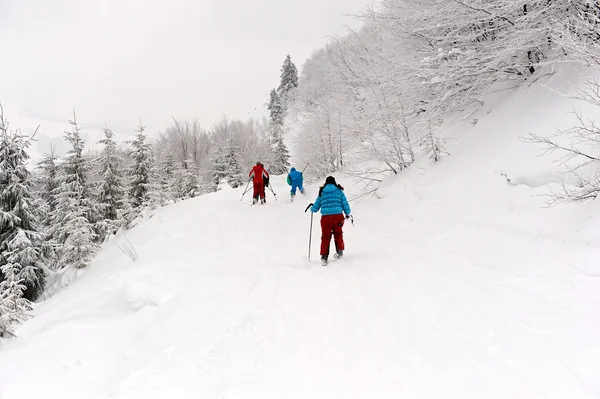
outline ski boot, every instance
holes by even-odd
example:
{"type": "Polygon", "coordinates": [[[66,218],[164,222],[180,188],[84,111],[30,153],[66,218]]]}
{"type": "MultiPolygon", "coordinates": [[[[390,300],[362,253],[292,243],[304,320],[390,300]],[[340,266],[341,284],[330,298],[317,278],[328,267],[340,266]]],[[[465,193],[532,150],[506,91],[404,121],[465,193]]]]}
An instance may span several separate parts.
{"type": "Polygon", "coordinates": [[[338,259],[343,257],[343,250],[337,250],[335,254],[334,253],[334,258],[338,259]]]}
{"type": "Polygon", "coordinates": [[[322,254],[321,259],[322,266],[326,266],[328,262],[328,257],[327,255],[323,255],[322,254]]]}
{"type": "Polygon", "coordinates": [[[264,198],[262,198],[261,201],[261,205],[265,204],[266,203],[266,199],[264,198]]]}
{"type": "Polygon", "coordinates": [[[252,205],[253,205],[257,204],[258,200],[257,198],[253,198],[253,200],[252,205]]]}
{"type": "Polygon", "coordinates": [[[293,202],[295,197],[295,195],[293,192],[291,195],[291,202],[293,202]]]}

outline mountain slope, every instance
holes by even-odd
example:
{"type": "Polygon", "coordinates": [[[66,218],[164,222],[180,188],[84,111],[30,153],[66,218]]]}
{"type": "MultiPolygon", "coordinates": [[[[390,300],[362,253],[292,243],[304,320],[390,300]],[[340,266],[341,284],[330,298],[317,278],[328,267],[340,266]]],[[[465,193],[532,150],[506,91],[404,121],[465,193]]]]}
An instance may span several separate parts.
{"type": "MultiPolygon", "coordinates": [[[[544,208],[542,181],[561,179],[548,159],[535,158],[536,148],[518,139],[529,132],[543,133],[555,126],[571,126],[570,101],[555,93],[573,74],[568,70],[540,84],[490,96],[489,104],[475,116],[477,124],[459,123],[446,127],[450,156],[433,165],[423,161],[384,183],[377,197],[351,202],[357,226],[345,225],[346,257],[324,268],[318,264],[319,218],[315,214],[311,264],[307,259],[310,215],[302,211],[317,193],[318,186],[308,186],[306,197],[290,204],[284,178],[273,179],[278,201],[268,192],[268,205],[249,207],[250,194],[240,201],[241,190],[227,190],[163,208],[131,231],[109,243],[89,269],[83,271],[76,282],[36,307],[36,317],[19,329],[20,338],[3,345],[0,354],[0,398],[161,398],[174,394],[181,398],[330,398],[334,397],[425,398],[597,398],[600,394],[600,318],[600,291],[598,211],[595,203],[544,208]],[[135,263],[121,251],[129,241],[139,256],[135,263]],[[531,184],[508,184],[502,173],[514,180],[531,184]]],[[[339,176],[350,197],[360,189],[350,178],[339,176]]]]}

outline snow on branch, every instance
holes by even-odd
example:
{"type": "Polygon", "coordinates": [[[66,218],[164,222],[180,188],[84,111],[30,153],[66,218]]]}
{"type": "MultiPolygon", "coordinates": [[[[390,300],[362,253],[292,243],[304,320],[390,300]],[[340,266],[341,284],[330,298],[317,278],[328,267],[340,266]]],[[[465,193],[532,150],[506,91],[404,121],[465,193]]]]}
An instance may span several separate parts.
{"type": "MultiPolygon", "coordinates": [[[[555,161],[577,177],[580,183],[578,187],[568,187],[564,185],[561,189],[552,191],[550,203],[566,202],[580,202],[596,198],[600,192],[600,126],[592,119],[585,119],[580,111],[575,109],[573,113],[576,117],[577,124],[569,129],[561,130],[549,137],[531,134],[523,140],[541,146],[543,155],[556,152],[560,155],[555,161]]],[[[579,92],[579,99],[600,107],[600,93],[597,80],[588,85],[589,90],[579,92]]]]}

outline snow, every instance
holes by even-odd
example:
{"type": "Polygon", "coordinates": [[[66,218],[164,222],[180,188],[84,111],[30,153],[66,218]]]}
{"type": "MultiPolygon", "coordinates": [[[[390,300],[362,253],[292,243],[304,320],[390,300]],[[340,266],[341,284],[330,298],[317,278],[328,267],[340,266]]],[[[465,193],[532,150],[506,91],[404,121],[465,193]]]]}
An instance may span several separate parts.
{"type": "MultiPolygon", "coordinates": [[[[110,240],[92,264],[66,288],[36,306],[35,317],[18,330],[19,339],[3,342],[0,351],[0,399],[134,398],[318,398],[600,398],[600,272],[597,261],[600,255],[599,209],[596,202],[547,208],[543,194],[560,179],[560,169],[547,158],[538,157],[538,148],[519,139],[529,133],[543,134],[572,125],[571,100],[556,94],[577,72],[567,69],[536,84],[492,94],[477,115],[478,123],[458,122],[444,127],[449,155],[436,165],[424,160],[384,183],[376,196],[351,202],[356,225],[345,225],[346,256],[324,268],[318,263],[319,219],[315,214],[312,241],[312,263],[307,260],[310,215],[303,210],[315,198],[319,185],[311,185],[290,204],[285,176],[271,179],[278,200],[267,190],[267,205],[250,207],[250,192],[240,201],[244,187],[224,190],[156,210],[125,236],[139,257],[133,262],[119,246],[124,236],[110,240]]],[[[359,194],[359,186],[348,176],[335,174],[351,198],[359,194]]]]}

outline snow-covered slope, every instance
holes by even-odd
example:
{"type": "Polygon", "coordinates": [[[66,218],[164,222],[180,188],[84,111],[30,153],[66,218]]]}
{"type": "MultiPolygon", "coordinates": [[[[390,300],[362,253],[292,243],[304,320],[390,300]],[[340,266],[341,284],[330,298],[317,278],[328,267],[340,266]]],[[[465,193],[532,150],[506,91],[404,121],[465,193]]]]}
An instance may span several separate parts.
{"type": "MultiPolygon", "coordinates": [[[[306,197],[290,204],[284,179],[273,179],[278,201],[269,192],[267,206],[249,206],[249,194],[240,202],[241,190],[226,190],[161,209],[151,218],[109,244],[77,281],[36,307],[36,317],[19,329],[20,338],[4,344],[0,350],[0,399],[57,398],[370,398],[600,398],[600,249],[599,209],[596,202],[550,208],[544,207],[544,183],[562,178],[547,158],[537,158],[537,148],[518,139],[529,132],[541,134],[572,125],[571,101],[556,93],[574,73],[570,70],[534,85],[491,95],[487,106],[470,120],[447,128],[449,156],[435,166],[423,161],[384,183],[377,197],[351,202],[357,226],[345,225],[346,257],[325,268],[318,265],[319,218],[314,219],[311,264],[307,259],[310,216],[302,211],[316,196],[318,186],[308,186],[306,197]],[[122,250],[130,242],[139,257],[134,263],[122,250]]],[[[359,189],[349,177],[340,180],[350,196],[359,189]]]]}

